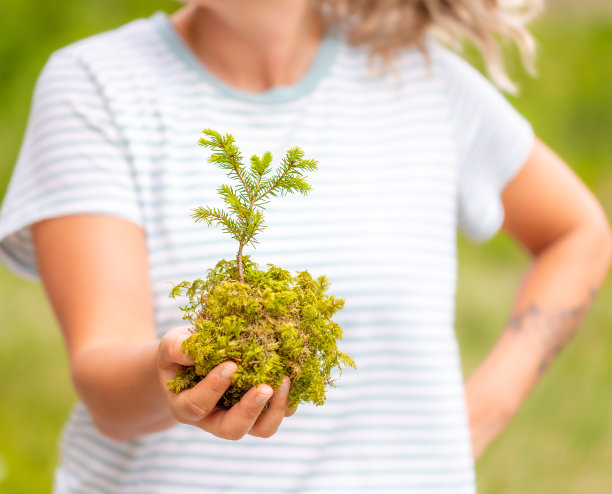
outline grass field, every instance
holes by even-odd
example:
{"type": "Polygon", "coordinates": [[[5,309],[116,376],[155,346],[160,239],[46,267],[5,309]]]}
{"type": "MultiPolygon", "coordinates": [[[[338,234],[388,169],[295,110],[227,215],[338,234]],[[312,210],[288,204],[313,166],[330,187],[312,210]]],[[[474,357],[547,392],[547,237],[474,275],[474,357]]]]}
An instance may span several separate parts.
{"type": "MultiPolygon", "coordinates": [[[[609,390],[612,377],[612,284],[608,281],[582,329],[519,411],[514,421],[478,464],[479,492],[487,494],[604,494],[612,491],[612,394],[609,390]]],[[[75,399],[70,383],[62,340],[39,284],[21,280],[0,266],[0,401],[0,492],[10,494],[49,493],[61,427],[75,399]]],[[[539,21],[534,27],[540,46],[539,78],[532,81],[516,70],[523,92],[511,101],[532,121],[537,134],[559,152],[600,198],[609,214],[612,206],[612,14],[566,18],[560,15],[539,21]]],[[[75,40],[161,8],[174,9],[177,3],[166,1],[132,1],[80,2],[69,0],[62,3],[3,1],[0,32],[0,196],[5,189],[25,127],[30,97],[37,73],[52,50],[75,40]]],[[[482,247],[459,240],[460,258],[457,329],[464,360],[464,369],[467,375],[485,355],[502,329],[522,270],[528,259],[506,238],[500,236],[482,247]]]]}

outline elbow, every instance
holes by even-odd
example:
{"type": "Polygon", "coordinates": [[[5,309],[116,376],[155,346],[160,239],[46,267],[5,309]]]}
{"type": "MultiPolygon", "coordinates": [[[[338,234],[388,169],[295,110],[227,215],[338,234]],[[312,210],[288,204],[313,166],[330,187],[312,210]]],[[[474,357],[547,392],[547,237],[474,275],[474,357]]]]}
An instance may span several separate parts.
{"type": "Polygon", "coordinates": [[[101,412],[100,399],[96,398],[96,393],[93,387],[81,377],[73,372],[72,379],[77,395],[87,410],[93,424],[99,433],[108,438],[117,441],[123,441],[135,438],[123,430],[122,430],[106,416],[108,404],[108,402],[101,412]]]}
{"type": "Polygon", "coordinates": [[[606,275],[611,265],[612,259],[612,231],[609,224],[606,222],[605,229],[605,238],[603,242],[603,246],[605,259],[605,273],[606,275]]]}
{"type": "Polygon", "coordinates": [[[107,438],[116,441],[126,441],[137,438],[137,435],[129,434],[128,431],[118,429],[117,427],[107,423],[92,415],[92,419],[95,426],[98,432],[107,438]]]}
{"type": "Polygon", "coordinates": [[[569,270],[564,274],[573,273],[572,278],[578,286],[587,287],[588,291],[593,294],[597,292],[607,276],[612,260],[612,232],[607,218],[599,205],[594,202],[595,207],[590,210],[589,214],[585,214],[564,232],[538,250],[532,252],[536,260],[541,260],[546,263],[552,261],[551,267],[556,270],[563,265],[569,270]]]}
{"type": "Polygon", "coordinates": [[[103,417],[90,413],[94,425],[100,434],[114,441],[127,441],[141,438],[145,435],[165,430],[172,426],[177,424],[177,421],[173,418],[152,421],[144,419],[137,421],[132,421],[125,423],[119,420],[113,420],[109,421],[108,417],[103,417]]]}
{"type": "Polygon", "coordinates": [[[612,231],[608,220],[604,212],[600,208],[600,212],[598,220],[593,228],[595,232],[595,249],[602,263],[604,273],[603,276],[605,277],[610,267],[612,260],[612,231]]]}
{"type": "Polygon", "coordinates": [[[609,221],[602,209],[599,206],[597,213],[592,216],[589,221],[585,223],[582,230],[585,240],[585,245],[584,262],[597,271],[599,284],[602,284],[608,272],[612,261],[612,232],[609,221]]]}
{"type": "Polygon", "coordinates": [[[86,408],[93,424],[100,434],[114,441],[127,441],[140,438],[144,435],[161,431],[176,425],[177,421],[172,415],[163,410],[156,415],[143,416],[133,413],[121,406],[122,404],[107,397],[113,393],[102,393],[100,389],[100,383],[88,377],[86,372],[78,373],[73,370],[72,378],[75,389],[81,401],[86,408]]]}
{"type": "Polygon", "coordinates": [[[612,260],[612,230],[609,222],[607,218],[602,211],[603,221],[604,225],[603,226],[604,233],[603,246],[605,252],[606,272],[609,268],[611,264],[612,260]]]}
{"type": "Polygon", "coordinates": [[[121,421],[111,419],[117,414],[114,407],[107,397],[107,393],[102,393],[101,388],[102,384],[99,379],[94,378],[95,374],[84,358],[73,357],[71,360],[71,379],[77,395],[87,410],[95,427],[99,433],[108,438],[117,441],[124,441],[137,437],[127,429],[121,427],[121,421]]]}
{"type": "Polygon", "coordinates": [[[114,441],[127,441],[137,439],[149,434],[163,431],[179,423],[172,417],[149,422],[144,420],[137,423],[125,424],[109,421],[91,414],[94,425],[100,434],[114,441]]]}
{"type": "Polygon", "coordinates": [[[154,394],[156,390],[144,389],[138,380],[132,380],[125,366],[115,366],[113,360],[108,358],[108,349],[93,348],[70,352],[70,366],[72,382],[79,398],[88,411],[94,425],[100,434],[115,441],[125,441],[135,439],[147,434],[161,431],[173,426],[176,422],[165,402],[165,397],[154,394]]]}

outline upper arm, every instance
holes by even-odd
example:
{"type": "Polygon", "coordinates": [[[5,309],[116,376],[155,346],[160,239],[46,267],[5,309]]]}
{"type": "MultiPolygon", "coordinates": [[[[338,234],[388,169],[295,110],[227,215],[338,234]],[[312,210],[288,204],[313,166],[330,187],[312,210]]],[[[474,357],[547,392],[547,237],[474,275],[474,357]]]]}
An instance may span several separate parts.
{"type": "Polygon", "coordinates": [[[73,362],[79,353],[98,343],[120,340],[126,342],[142,342],[155,340],[152,303],[145,238],[143,230],[133,222],[107,215],[72,215],[45,220],[33,224],[32,229],[39,272],[45,288],[64,335],[70,357],[73,362]]]}
{"type": "Polygon", "coordinates": [[[502,228],[521,243],[531,254],[537,254],[558,239],[569,233],[578,229],[589,229],[609,247],[610,235],[607,220],[599,204],[590,191],[561,159],[537,138],[535,144],[522,169],[504,189],[502,195],[505,216],[502,228]]]}

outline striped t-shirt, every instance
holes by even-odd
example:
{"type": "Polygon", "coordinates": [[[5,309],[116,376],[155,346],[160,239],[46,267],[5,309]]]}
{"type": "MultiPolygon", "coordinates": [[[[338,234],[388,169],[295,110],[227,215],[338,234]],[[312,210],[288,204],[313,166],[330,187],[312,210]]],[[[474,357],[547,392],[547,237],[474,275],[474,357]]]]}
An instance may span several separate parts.
{"type": "Polygon", "coordinates": [[[484,78],[459,58],[430,40],[430,62],[417,49],[402,52],[393,68],[384,75],[371,75],[367,50],[348,46],[340,36],[326,36],[309,71],[296,84],[255,94],[233,89],[210,74],[183,42],[164,13],[73,44],[53,54],[37,82],[28,129],[0,217],[0,253],[5,264],[26,275],[37,276],[29,225],[42,219],[80,213],[110,214],[134,222],[146,232],[157,334],[182,323],[178,302],[167,297],[172,283],[200,277],[219,260],[235,257],[236,242],[222,231],[193,223],[190,209],[202,205],[223,206],[215,190],[229,179],[207,160],[209,151],[196,145],[203,127],[233,134],[245,157],[271,150],[277,159],[294,145],[319,162],[319,169],[308,177],[312,193],[273,198],[264,214],[267,226],[256,249],[245,249],[262,268],[267,263],[329,277],[331,294],[346,299],[345,308],[333,318],[345,331],[339,348],[354,357],[359,369],[345,371],[321,408],[302,404],[271,439],[247,437],[235,442],[222,440],[187,424],[127,441],[114,441],[98,433],[84,405],[77,405],[64,430],[54,492],[59,493],[468,493],[476,491],[458,348],[454,333],[457,227],[476,240],[490,237],[500,226],[504,215],[499,193],[525,161],[534,141],[531,127],[484,78]]]}

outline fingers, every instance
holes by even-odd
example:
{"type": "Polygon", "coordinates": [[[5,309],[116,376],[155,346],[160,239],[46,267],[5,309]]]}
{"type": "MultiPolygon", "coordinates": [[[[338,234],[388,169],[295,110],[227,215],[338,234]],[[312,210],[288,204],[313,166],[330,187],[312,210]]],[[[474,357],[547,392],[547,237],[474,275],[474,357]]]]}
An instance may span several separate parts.
{"type": "Polygon", "coordinates": [[[168,389],[166,382],[175,377],[177,370],[182,366],[194,365],[193,361],[183,353],[181,346],[183,341],[191,335],[188,326],[173,329],[164,335],[159,344],[158,369],[160,380],[165,391],[169,406],[175,418],[180,422],[197,426],[219,437],[236,441],[248,433],[260,437],[270,437],[277,431],[283,419],[295,413],[295,409],[288,409],[290,381],[286,376],[276,394],[268,384],[262,384],[248,391],[237,404],[228,410],[218,409],[216,405],[232,382],[232,376],[237,370],[236,363],[229,361],[214,368],[208,375],[192,388],[184,390],[177,394],[168,389]],[[262,413],[265,406],[270,401],[269,409],[262,413]]]}
{"type": "Polygon", "coordinates": [[[270,401],[269,408],[261,414],[248,434],[260,437],[270,437],[277,431],[288,410],[290,379],[285,377],[279,388],[270,401]]]}
{"type": "Polygon", "coordinates": [[[192,388],[184,390],[176,395],[172,394],[168,397],[168,401],[173,414],[178,421],[185,423],[196,425],[203,421],[214,411],[218,401],[227,389],[231,383],[233,373],[237,370],[237,365],[233,362],[226,362],[216,367],[201,381],[192,388]]]}
{"type": "Polygon", "coordinates": [[[266,384],[262,384],[249,390],[241,399],[238,403],[228,410],[219,411],[206,418],[200,426],[206,430],[220,437],[231,440],[236,440],[240,439],[249,432],[262,412],[265,405],[273,394],[272,388],[266,384]]]}

